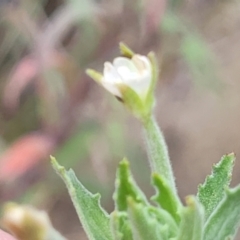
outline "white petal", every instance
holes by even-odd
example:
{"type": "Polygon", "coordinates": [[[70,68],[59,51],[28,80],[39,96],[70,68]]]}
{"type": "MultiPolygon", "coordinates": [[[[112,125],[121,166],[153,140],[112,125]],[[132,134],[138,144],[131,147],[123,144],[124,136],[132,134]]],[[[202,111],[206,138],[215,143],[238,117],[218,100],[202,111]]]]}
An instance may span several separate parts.
{"type": "Polygon", "coordinates": [[[141,74],[142,75],[149,74],[147,75],[151,74],[151,65],[150,61],[147,57],[139,55],[134,55],[132,59],[133,63],[134,63],[138,70],[141,74]]]}
{"type": "Polygon", "coordinates": [[[118,57],[114,59],[113,64],[113,65],[116,69],[120,67],[124,67],[123,66],[128,68],[132,71],[137,71],[137,70],[131,59],[124,57],[118,57]]]}
{"type": "Polygon", "coordinates": [[[150,81],[148,77],[140,77],[136,80],[129,81],[127,85],[131,88],[140,96],[144,97],[148,90],[149,89],[150,81]]]}
{"type": "Polygon", "coordinates": [[[112,65],[109,61],[104,64],[104,70],[103,79],[101,82],[104,87],[110,92],[116,96],[122,97],[122,95],[118,88],[118,83],[124,84],[128,86],[133,89],[136,93],[143,97],[145,96],[148,91],[151,81],[152,74],[150,61],[147,57],[139,55],[134,55],[132,59],[121,57],[115,58],[112,65]]]}
{"type": "Polygon", "coordinates": [[[122,96],[120,92],[117,87],[117,83],[122,83],[122,80],[120,76],[114,67],[110,62],[106,62],[104,65],[103,78],[101,82],[101,83],[105,89],[106,89],[114,95],[119,97],[123,97],[122,96]]]}
{"type": "Polygon", "coordinates": [[[120,76],[113,65],[109,62],[105,62],[104,66],[103,77],[103,81],[109,83],[113,84],[116,83],[122,83],[122,80],[120,76]]]}
{"type": "Polygon", "coordinates": [[[139,72],[135,65],[134,64],[130,59],[122,57],[119,57],[114,59],[113,65],[116,69],[118,73],[121,77],[124,83],[126,83],[130,80],[133,79],[137,79],[139,76],[139,72]]]}
{"type": "Polygon", "coordinates": [[[115,96],[122,98],[122,95],[117,86],[117,84],[106,82],[102,81],[101,83],[104,88],[106,89],[115,96]]]}
{"type": "Polygon", "coordinates": [[[150,60],[147,57],[139,55],[134,55],[132,59],[133,62],[138,69],[140,76],[138,79],[138,84],[134,87],[136,92],[138,92],[138,94],[142,94],[145,95],[145,94],[148,90],[150,86],[152,78],[152,72],[150,60]]]}

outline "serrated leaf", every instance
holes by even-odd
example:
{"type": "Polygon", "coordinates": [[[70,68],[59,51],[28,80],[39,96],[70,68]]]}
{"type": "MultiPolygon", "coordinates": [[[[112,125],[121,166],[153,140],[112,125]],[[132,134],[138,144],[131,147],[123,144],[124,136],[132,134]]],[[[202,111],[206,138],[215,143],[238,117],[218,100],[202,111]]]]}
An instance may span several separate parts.
{"type": "Polygon", "coordinates": [[[160,225],[156,219],[149,215],[148,211],[148,207],[143,205],[143,204],[135,202],[130,196],[128,199],[128,213],[131,226],[132,227],[133,237],[134,240],[168,240],[167,235],[168,232],[167,225],[161,226],[160,225]],[[160,231],[160,227],[162,227],[161,229],[160,231]]]}
{"type": "Polygon", "coordinates": [[[231,180],[231,177],[235,158],[235,154],[231,154],[223,156],[219,163],[214,166],[213,169],[212,174],[206,178],[204,184],[199,186],[197,196],[200,202],[203,206],[205,210],[205,218],[207,219],[211,214],[223,198],[224,198],[225,194],[225,189],[229,184],[231,180]]]}
{"type": "Polygon", "coordinates": [[[110,227],[110,218],[106,211],[101,208],[100,203],[100,194],[93,194],[90,192],[80,183],[72,170],[66,171],[64,167],[60,166],[54,158],[51,158],[52,164],[54,168],[58,175],[62,178],[65,183],[71,198],[84,229],[89,239],[90,240],[113,240],[113,238],[110,227]]]}
{"type": "Polygon", "coordinates": [[[225,197],[215,210],[211,215],[205,225],[204,234],[204,240],[210,240],[215,239],[220,240],[233,239],[236,233],[238,228],[240,225],[240,185],[232,190],[228,190],[225,197]]]}
{"type": "Polygon", "coordinates": [[[177,195],[175,194],[174,194],[168,183],[159,175],[155,173],[154,173],[152,177],[153,181],[152,182],[157,191],[157,194],[151,198],[154,201],[160,205],[162,209],[164,209],[168,212],[169,212],[176,222],[177,223],[181,222],[180,221],[180,218],[179,211],[182,206],[182,205],[177,195]]]}
{"type": "Polygon", "coordinates": [[[114,238],[114,240],[133,240],[131,228],[128,218],[127,213],[125,212],[119,212],[115,211],[111,214],[110,219],[111,217],[111,227],[114,238]]]}
{"type": "Polygon", "coordinates": [[[128,206],[127,199],[129,196],[133,198],[135,202],[141,203],[144,205],[149,205],[149,204],[145,195],[144,194],[137,185],[134,180],[129,169],[129,163],[127,159],[123,159],[119,164],[115,185],[114,201],[115,201],[116,206],[115,206],[118,211],[127,211],[128,206]]]}
{"type": "MultiPolygon", "coordinates": [[[[202,240],[203,238],[203,229],[204,213],[203,208],[199,203],[195,197],[191,196],[190,196],[186,198],[187,207],[183,207],[181,211],[181,221],[180,225],[179,234],[177,238],[177,240],[202,240]]],[[[215,239],[219,240],[220,239],[214,238],[210,239],[212,240],[215,239]]],[[[205,237],[204,240],[206,240],[205,237]]]]}

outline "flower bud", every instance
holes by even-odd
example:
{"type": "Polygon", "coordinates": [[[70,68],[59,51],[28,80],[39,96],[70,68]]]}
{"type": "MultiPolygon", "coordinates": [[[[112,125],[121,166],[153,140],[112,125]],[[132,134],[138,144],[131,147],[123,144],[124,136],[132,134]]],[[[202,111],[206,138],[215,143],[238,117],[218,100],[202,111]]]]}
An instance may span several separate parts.
{"type": "Polygon", "coordinates": [[[48,240],[53,239],[53,236],[57,236],[57,238],[54,237],[54,239],[64,240],[65,238],[61,237],[61,235],[53,228],[48,216],[44,211],[37,210],[30,206],[23,206],[13,203],[9,203],[4,206],[3,224],[17,239],[22,240],[48,240]]]}

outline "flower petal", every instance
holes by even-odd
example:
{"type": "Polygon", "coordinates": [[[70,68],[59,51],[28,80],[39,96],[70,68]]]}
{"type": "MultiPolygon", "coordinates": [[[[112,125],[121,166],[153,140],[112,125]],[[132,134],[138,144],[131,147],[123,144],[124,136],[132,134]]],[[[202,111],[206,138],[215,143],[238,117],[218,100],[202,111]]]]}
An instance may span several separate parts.
{"type": "Polygon", "coordinates": [[[141,75],[142,74],[151,74],[151,65],[150,61],[147,57],[139,55],[138,56],[137,54],[133,56],[132,61],[137,68],[141,75]]]}
{"type": "Polygon", "coordinates": [[[151,80],[146,74],[145,76],[141,76],[136,80],[137,79],[130,81],[129,81],[127,85],[133,89],[138,95],[143,97],[144,99],[146,92],[147,94],[150,84],[151,80]]]}
{"type": "Polygon", "coordinates": [[[119,84],[124,84],[129,87],[133,89],[136,93],[140,95],[144,98],[149,89],[151,81],[151,77],[152,73],[150,60],[146,57],[141,55],[134,55],[132,59],[124,57],[118,57],[114,59],[113,64],[107,61],[104,65],[104,75],[101,84],[109,91],[116,96],[122,97],[122,94],[118,87],[119,84]]]}
{"type": "Polygon", "coordinates": [[[113,65],[116,69],[118,73],[121,77],[124,83],[128,84],[128,81],[133,80],[138,78],[139,76],[138,70],[132,61],[132,60],[129,59],[124,57],[117,57],[119,58],[115,58],[113,62],[113,65]]]}
{"type": "Polygon", "coordinates": [[[118,83],[122,83],[122,81],[121,77],[118,73],[115,67],[109,62],[105,62],[104,65],[104,69],[103,73],[104,77],[104,82],[106,82],[114,84],[118,83]]]}
{"type": "Polygon", "coordinates": [[[104,65],[104,74],[101,82],[100,82],[103,86],[105,88],[114,95],[120,97],[122,97],[122,95],[117,87],[118,82],[119,83],[122,83],[122,80],[120,76],[114,67],[110,62],[106,62],[104,65]]]}
{"type": "Polygon", "coordinates": [[[133,63],[131,59],[124,57],[118,57],[116,58],[115,58],[113,62],[113,65],[115,68],[124,67],[122,66],[130,68],[133,71],[137,71],[137,69],[133,63]]]}

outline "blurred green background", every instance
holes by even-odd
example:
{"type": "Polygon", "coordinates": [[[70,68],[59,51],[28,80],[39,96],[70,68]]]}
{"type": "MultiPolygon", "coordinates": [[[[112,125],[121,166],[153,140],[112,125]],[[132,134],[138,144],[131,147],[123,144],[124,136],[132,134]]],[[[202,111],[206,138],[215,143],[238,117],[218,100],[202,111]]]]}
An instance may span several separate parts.
{"type": "MultiPolygon", "coordinates": [[[[0,201],[1,205],[8,200],[31,204],[48,212],[55,227],[69,239],[86,239],[62,181],[56,175],[50,166],[49,155],[54,155],[62,165],[73,168],[84,185],[93,192],[100,192],[102,196],[102,205],[110,212],[113,208],[112,198],[116,168],[120,160],[125,156],[130,160],[132,171],[138,183],[149,197],[154,192],[150,184],[149,169],[145,147],[140,124],[126,111],[117,100],[86,76],[85,69],[90,67],[102,71],[103,62],[111,60],[118,55],[118,42],[123,41],[136,52],[144,54],[155,50],[161,71],[156,91],[157,103],[155,113],[165,135],[167,141],[180,195],[183,200],[186,195],[196,193],[197,186],[210,171],[212,164],[217,162],[224,153],[235,152],[238,158],[240,151],[240,60],[240,2],[236,0],[223,1],[187,0],[136,0],[132,1],[122,0],[11,0],[0,0],[0,201]]],[[[240,164],[237,159],[233,179],[233,186],[240,181],[240,164]]]]}

